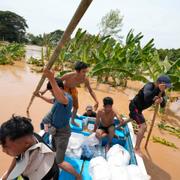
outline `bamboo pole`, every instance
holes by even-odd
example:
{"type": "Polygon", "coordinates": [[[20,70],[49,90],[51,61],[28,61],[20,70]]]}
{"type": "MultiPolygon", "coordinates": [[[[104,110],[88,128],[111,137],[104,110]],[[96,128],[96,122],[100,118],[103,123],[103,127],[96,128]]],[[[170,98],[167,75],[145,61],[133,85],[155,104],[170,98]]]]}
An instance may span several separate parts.
{"type": "Polygon", "coordinates": [[[148,133],[148,134],[145,145],[145,149],[147,149],[147,147],[151,133],[154,126],[155,121],[156,117],[159,107],[158,103],[157,105],[156,103],[155,110],[153,116],[153,118],[151,124],[150,129],[148,133]]]}
{"type": "MultiPolygon", "coordinates": [[[[153,129],[156,117],[157,113],[158,113],[159,105],[160,104],[156,104],[154,112],[153,117],[151,124],[150,129],[148,133],[148,134],[145,145],[145,149],[147,149],[148,144],[151,133],[153,129]]],[[[162,92],[160,92],[158,96],[159,97],[163,96],[162,95],[162,92]]]]}
{"type": "MultiPolygon", "coordinates": [[[[55,50],[51,56],[51,57],[47,65],[46,66],[47,69],[51,69],[52,66],[56,60],[61,50],[65,44],[66,43],[70,40],[70,37],[72,33],[76,27],[82,17],[88,8],[92,1],[93,0],[81,0],[81,1],[76,11],[67,27],[62,36],[55,49],[55,50]]],[[[45,77],[43,74],[35,90],[35,92],[39,91],[39,90],[44,82],[45,81],[45,77]]],[[[35,95],[33,94],[30,101],[28,106],[27,108],[27,112],[29,112],[30,107],[35,97],[35,95]]]]}

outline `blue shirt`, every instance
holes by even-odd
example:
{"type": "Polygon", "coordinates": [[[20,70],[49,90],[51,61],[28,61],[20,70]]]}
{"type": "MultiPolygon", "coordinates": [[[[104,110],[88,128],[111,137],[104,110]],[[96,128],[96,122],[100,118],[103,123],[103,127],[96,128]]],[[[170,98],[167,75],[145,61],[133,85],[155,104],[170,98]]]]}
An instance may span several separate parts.
{"type": "Polygon", "coordinates": [[[55,127],[58,128],[62,128],[69,124],[69,121],[71,117],[71,110],[73,105],[72,101],[72,97],[67,93],[65,93],[65,95],[68,99],[68,103],[69,104],[65,105],[61,103],[55,99],[55,101],[51,110],[52,116],[51,124],[55,127]]]}

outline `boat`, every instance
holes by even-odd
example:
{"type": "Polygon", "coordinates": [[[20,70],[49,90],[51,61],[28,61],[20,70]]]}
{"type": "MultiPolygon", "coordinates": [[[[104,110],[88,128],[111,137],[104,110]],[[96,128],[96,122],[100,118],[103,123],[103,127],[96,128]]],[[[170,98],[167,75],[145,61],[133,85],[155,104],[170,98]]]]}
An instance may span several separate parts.
{"type": "MultiPolygon", "coordinates": [[[[145,168],[143,160],[141,157],[134,153],[135,137],[132,125],[132,123],[130,122],[125,125],[124,125],[123,129],[115,129],[115,136],[112,141],[112,145],[119,144],[125,148],[129,153],[130,155],[130,159],[129,164],[132,165],[137,165],[140,169],[143,174],[148,176],[145,168]]],[[[80,115],[76,115],[78,116],[75,119],[76,123],[78,123],[79,127],[70,124],[72,133],[81,135],[86,136],[90,136],[94,128],[95,120],[92,118],[80,115]]],[[[68,157],[66,154],[65,159],[65,161],[69,162],[76,170],[77,172],[81,173],[82,177],[83,180],[92,180],[92,177],[90,176],[89,169],[90,162],[91,158],[83,158],[82,156],[78,158],[76,157],[68,157]]],[[[59,179],[68,180],[73,180],[76,178],[75,177],[67,172],[60,170],[60,172],[59,179]]],[[[46,143],[49,143],[49,137],[51,137],[47,134],[42,130],[41,130],[40,134],[44,139],[46,143]]],[[[107,138],[103,138],[102,145],[103,149],[107,141],[107,138]]],[[[119,121],[115,118],[115,125],[118,125],[119,121]]],[[[127,120],[127,118],[123,116],[124,120],[127,120]]]]}

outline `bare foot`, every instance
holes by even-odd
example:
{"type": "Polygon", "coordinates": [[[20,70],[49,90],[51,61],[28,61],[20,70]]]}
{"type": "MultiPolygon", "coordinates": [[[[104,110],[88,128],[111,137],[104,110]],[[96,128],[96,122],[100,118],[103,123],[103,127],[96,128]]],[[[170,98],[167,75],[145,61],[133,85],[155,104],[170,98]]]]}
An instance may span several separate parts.
{"type": "Polygon", "coordinates": [[[134,149],[134,152],[140,156],[141,158],[143,155],[140,149],[134,149]]]}
{"type": "Polygon", "coordinates": [[[71,121],[71,124],[75,126],[79,127],[79,124],[74,121],[71,121]]]}

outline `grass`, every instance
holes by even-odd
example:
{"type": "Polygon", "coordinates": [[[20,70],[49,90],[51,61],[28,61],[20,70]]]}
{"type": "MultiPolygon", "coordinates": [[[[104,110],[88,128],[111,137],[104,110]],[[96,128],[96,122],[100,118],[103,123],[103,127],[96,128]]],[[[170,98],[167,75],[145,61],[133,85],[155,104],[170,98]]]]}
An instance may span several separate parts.
{"type": "Polygon", "coordinates": [[[158,128],[164,130],[168,132],[172,135],[176,136],[176,137],[180,138],[180,128],[177,128],[167,125],[163,122],[162,122],[158,124],[158,128]]]}
{"type": "Polygon", "coordinates": [[[178,149],[178,148],[174,143],[170,142],[163,138],[159,137],[157,137],[153,136],[153,142],[155,143],[159,143],[173,148],[178,149]]]}

